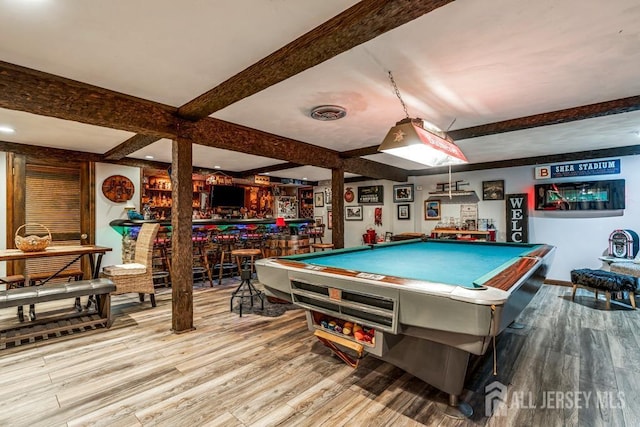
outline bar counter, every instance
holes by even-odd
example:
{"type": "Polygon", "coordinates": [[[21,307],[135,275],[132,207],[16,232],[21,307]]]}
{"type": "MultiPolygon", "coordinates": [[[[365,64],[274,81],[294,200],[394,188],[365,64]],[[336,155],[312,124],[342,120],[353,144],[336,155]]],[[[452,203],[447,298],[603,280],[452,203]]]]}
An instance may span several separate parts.
{"type": "MultiPolygon", "coordinates": [[[[245,230],[268,229],[276,229],[276,218],[268,219],[193,219],[193,229],[203,228],[201,229],[218,229],[222,231],[232,228],[245,230]]],[[[162,228],[171,229],[171,220],[139,220],[118,219],[110,221],[109,225],[122,236],[129,230],[135,230],[136,235],[137,230],[143,223],[159,223],[162,228]]],[[[310,218],[297,218],[293,219],[285,219],[285,223],[289,227],[291,234],[298,234],[300,229],[314,223],[314,219],[310,218]]]]}

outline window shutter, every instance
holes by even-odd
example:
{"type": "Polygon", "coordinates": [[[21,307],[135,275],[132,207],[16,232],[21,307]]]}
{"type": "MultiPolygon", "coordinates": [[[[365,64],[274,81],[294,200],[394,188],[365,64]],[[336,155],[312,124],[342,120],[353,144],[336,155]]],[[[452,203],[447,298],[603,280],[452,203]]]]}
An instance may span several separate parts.
{"type": "MultiPolygon", "coordinates": [[[[26,223],[42,224],[48,228],[52,236],[52,245],[60,246],[65,245],[79,245],[81,232],[80,179],[80,170],[76,168],[53,167],[40,165],[26,164],[26,223]]],[[[51,257],[29,260],[26,263],[27,274],[42,272],[56,272],[74,257],[51,257]]],[[[37,234],[41,236],[46,234],[46,230],[38,226],[29,226],[20,234],[27,235],[37,234]]],[[[67,269],[80,269],[82,264],[78,260],[67,269]]]]}

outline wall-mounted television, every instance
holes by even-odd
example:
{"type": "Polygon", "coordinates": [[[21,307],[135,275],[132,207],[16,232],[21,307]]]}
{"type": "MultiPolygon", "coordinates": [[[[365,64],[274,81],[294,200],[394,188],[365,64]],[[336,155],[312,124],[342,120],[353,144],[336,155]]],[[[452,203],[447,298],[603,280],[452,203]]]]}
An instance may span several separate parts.
{"type": "Polygon", "coordinates": [[[210,207],[243,207],[245,199],[245,189],[242,187],[215,185],[210,188],[210,207]]]}
{"type": "Polygon", "coordinates": [[[556,211],[563,210],[574,211],[597,210],[619,210],[625,208],[625,179],[619,179],[617,180],[587,181],[554,183],[535,185],[535,209],[556,211]]]}

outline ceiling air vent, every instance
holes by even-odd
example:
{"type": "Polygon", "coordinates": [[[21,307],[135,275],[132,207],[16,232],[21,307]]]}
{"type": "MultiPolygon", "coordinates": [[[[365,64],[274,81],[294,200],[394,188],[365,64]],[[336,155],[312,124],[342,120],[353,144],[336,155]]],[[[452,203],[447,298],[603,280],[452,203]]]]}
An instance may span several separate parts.
{"type": "Polygon", "coordinates": [[[331,121],[340,119],[346,116],[346,109],[340,106],[334,105],[321,105],[313,108],[310,113],[310,116],[314,119],[322,121],[331,121]]]}

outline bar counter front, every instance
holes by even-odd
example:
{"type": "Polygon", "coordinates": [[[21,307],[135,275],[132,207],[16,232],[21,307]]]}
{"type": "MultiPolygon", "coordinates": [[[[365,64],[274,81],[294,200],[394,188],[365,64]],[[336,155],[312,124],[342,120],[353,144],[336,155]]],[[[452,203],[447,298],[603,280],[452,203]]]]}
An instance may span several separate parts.
{"type": "Polygon", "coordinates": [[[427,240],[402,241],[315,253],[256,260],[258,278],[269,294],[292,302],[306,309],[308,327],[324,342],[339,349],[345,347],[353,350],[362,345],[363,350],[402,369],[449,394],[449,403],[468,417],[472,411],[468,405],[457,401],[462,391],[470,354],[482,355],[487,351],[493,338],[511,324],[534,296],[542,284],[552,261],[555,248],[549,245],[427,240]],[[350,335],[344,329],[347,325],[350,332],[361,327],[365,333],[350,335]]]}

